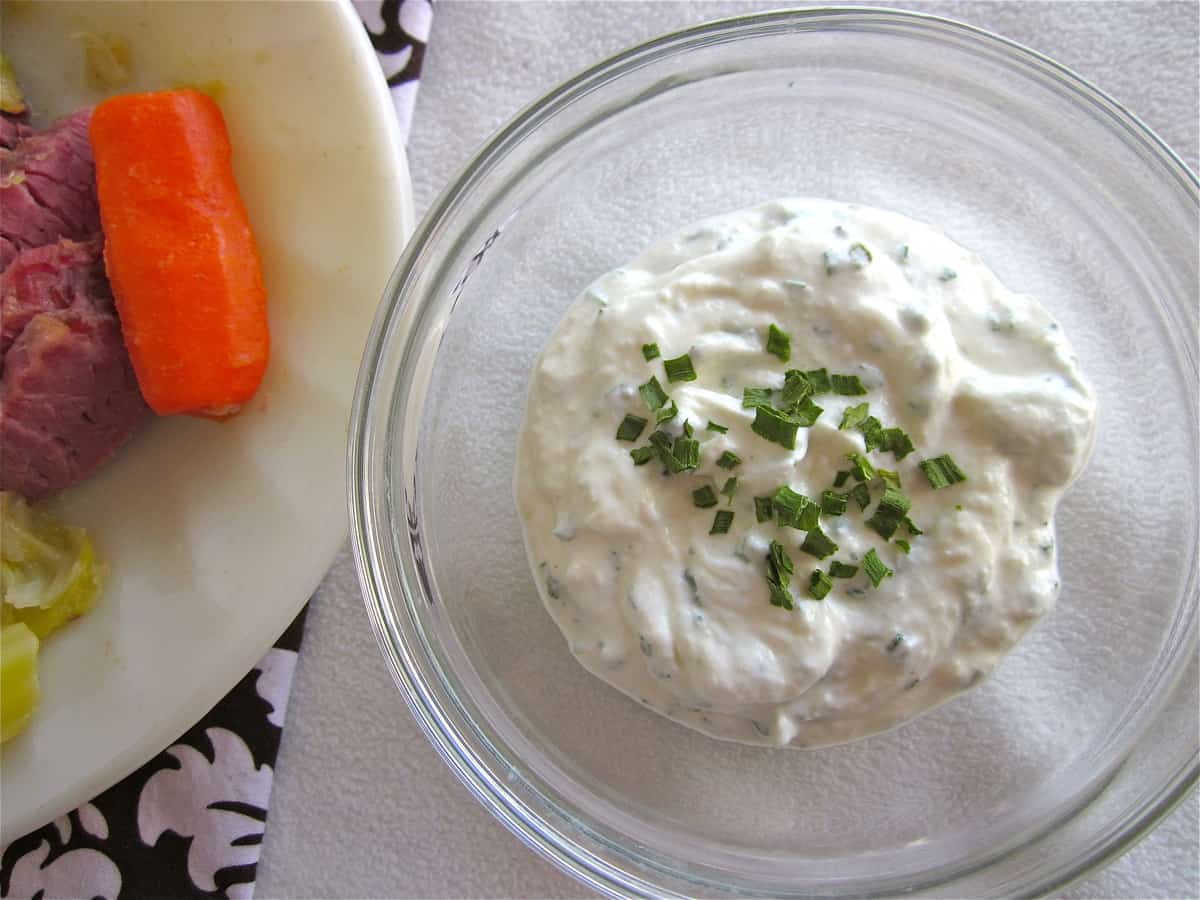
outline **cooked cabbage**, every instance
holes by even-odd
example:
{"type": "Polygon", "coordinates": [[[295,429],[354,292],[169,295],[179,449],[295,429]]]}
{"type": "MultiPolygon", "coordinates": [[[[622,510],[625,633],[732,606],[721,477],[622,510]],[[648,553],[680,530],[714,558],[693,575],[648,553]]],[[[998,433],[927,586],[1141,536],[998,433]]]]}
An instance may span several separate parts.
{"type": "Polygon", "coordinates": [[[32,716],[39,700],[39,687],[37,666],[38,638],[26,625],[18,623],[0,627],[0,744],[21,732],[32,716]]]}
{"type": "Polygon", "coordinates": [[[64,525],[44,511],[34,509],[19,495],[0,491],[0,624],[4,641],[0,648],[0,703],[3,707],[2,743],[20,731],[32,715],[38,699],[37,656],[41,641],[68,621],[90,610],[102,586],[104,570],[97,562],[92,544],[85,530],[64,525]]]}

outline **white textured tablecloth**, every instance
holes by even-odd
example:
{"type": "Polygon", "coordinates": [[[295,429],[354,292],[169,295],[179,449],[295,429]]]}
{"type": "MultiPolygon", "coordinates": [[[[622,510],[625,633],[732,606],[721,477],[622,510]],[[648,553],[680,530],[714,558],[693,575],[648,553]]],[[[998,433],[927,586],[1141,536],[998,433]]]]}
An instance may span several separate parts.
{"type": "MultiPolygon", "coordinates": [[[[417,727],[386,670],[369,627],[348,552],[342,552],[311,607],[276,770],[274,796],[258,873],[258,897],[573,897],[585,894],[581,887],[528,850],[487,813],[445,767],[417,727]]],[[[438,3],[409,145],[418,214],[422,213],[482,140],[520,108],[563,79],[608,54],[674,28],[767,5],[726,3],[549,3],[447,2],[438,3]]],[[[1169,143],[1195,171],[1200,153],[1200,28],[1197,3],[1010,2],[1006,3],[944,2],[906,5],[991,29],[1056,58],[1119,99],[1169,143]]],[[[1200,897],[1200,798],[1194,794],[1129,853],[1062,894],[1069,897],[1200,897]]]]}

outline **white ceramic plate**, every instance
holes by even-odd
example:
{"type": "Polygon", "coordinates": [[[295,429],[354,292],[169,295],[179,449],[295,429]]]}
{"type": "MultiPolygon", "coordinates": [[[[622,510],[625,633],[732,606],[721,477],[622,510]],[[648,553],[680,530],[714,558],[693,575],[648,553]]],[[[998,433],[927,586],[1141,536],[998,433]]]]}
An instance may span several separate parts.
{"type": "Polygon", "coordinates": [[[387,91],[360,22],[348,3],[21,3],[5,4],[3,42],[37,111],[52,117],[101,98],[86,85],[81,33],[114,33],[126,38],[133,53],[133,80],[123,92],[191,84],[214,87],[231,133],[236,174],[260,246],[269,296],[273,354],[264,384],[253,403],[226,424],[179,417],[153,421],[100,474],[54,503],[64,518],[89,528],[112,575],[96,610],[45,642],[40,663],[42,701],[34,722],[0,754],[0,789],[3,801],[0,841],[7,842],[88,800],[168,746],[243,677],[299,611],[346,538],[344,466],[348,412],[362,348],[378,299],[412,224],[411,187],[387,91]]]}

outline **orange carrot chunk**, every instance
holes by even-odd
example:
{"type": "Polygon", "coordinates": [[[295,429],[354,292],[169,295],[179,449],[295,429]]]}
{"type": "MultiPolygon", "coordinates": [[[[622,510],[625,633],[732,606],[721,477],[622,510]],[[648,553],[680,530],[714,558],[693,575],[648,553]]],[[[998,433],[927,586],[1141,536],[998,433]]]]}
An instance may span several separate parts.
{"type": "Polygon", "coordinates": [[[266,299],[257,247],[232,173],[229,136],[219,107],[206,95],[189,89],[117,96],[95,107],[89,135],[95,159],[100,215],[105,238],[105,260],[126,344],[140,388],[149,406],[160,415],[182,413],[213,417],[229,416],[255,395],[270,355],[266,299]]]}

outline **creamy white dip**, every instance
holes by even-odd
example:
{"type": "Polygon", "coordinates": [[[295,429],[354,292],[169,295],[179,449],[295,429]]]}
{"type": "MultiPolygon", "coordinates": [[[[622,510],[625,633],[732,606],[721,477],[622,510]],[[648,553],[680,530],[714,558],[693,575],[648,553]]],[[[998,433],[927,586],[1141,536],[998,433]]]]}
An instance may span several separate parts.
{"type": "Polygon", "coordinates": [[[1009,292],[975,255],[928,226],[891,212],[821,200],[782,200],[706,220],[658,243],[631,263],[600,278],[571,306],[534,367],[518,455],[515,487],[528,553],[543,601],[580,662],[591,672],[652,710],[713,736],[752,744],[816,746],[851,740],[894,726],[976,684],[1054,603],[1059,589],[1053,518],[1057,501],[1086,462],[1094,433],[1095,401],[1061,328],[1034,298],[1009,292]],[[898,472],[920,536],[899,529],[890,542],[867,525],[884,486],[871,482],[871,507],[820,517],[820,528],[839,548],[824,560],[802,552],[806,532],[756,518],[754,497],[771,496],[782,484],[816,501],[865,443],[860,430],[839,430],[846,408],[865,402],[884,426],[903,428],[917,449],[901,460],[879,449],[865,455],[877,467],[898,472]],[[792,451],[751,430],[757,411],[741,404],[745,387],[782,387],[787,369],[821,369],[860,376],[866,395],[812,397],[824,411],[813,426],[799,428],[792,451]],[[656,421],[637,388],[654,375],[680,412],[661,427],[678,436],[686,419],[701,444],[696,469],[668,475],[659,459],[635,466],[629,450],[646,445],[656,421]],[[770,603],[766,557],[771,540],[779,541],[794,562],[791,611],[770,603]],[[967,480],[934,491],[918,463],[949,453],[967,480]],[[860,567],[854,577],[838,578],[822,601],[809,596],[810,573],[835,561],[860,567]],[[736,494],[709,508],[697,508],[692,492],[708,484],[717,493],[731,475],[738,478],[736,494]],[[688,353],[698,379],[669,383],[663,361],[688,353]],[[789,363],[764,350],[772,323],[791,336],[789,363]],[[895,573],[874,587],[863,569],[863,559],[870,549],[895,573]],[[650,421],[633,443],[614,438],[627,413],[650,421]],[[718,509],[735,513],[728,534],[709,534],[718,509]],[[743,460],[730,471],[716,464],[726,450],[743,460]],[[662,358],[646,361],[642,345],[657,343],[662,358]]]}

